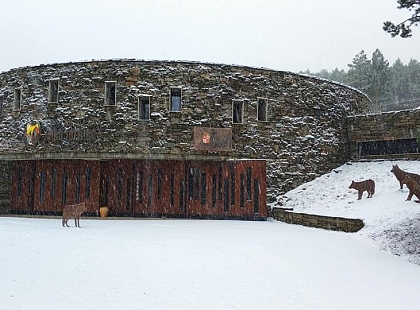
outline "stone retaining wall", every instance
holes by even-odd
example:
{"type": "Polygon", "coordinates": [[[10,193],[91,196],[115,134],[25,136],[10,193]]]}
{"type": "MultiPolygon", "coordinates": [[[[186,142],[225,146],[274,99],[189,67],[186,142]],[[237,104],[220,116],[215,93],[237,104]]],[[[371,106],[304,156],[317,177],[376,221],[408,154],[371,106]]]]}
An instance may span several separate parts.
{"type": "Polygon", "coordinates": [[[404,154],[388,155],[386,154],[378,156],[360,156],[357,146],[358,142],[379,141],[390,142],[406,139],[420,140],[420,109],[415,109],[413,110],[408,110],[389,112],[377,114],[372,114],[351,116],[347,117],[347,127],[349,146],[349,155],[350,159],[358,159],[363,157],[378,158],[392,158],[405,157],[418,158],[418,151],[411,154],[414,150],[410,150],[410,153],[404,154]]]}
{"type": "Polygon", "coordinates": [[[317,215],[313,214],[299,213],[292,212],[290,209],[278,208],[273,208],[272,215],[276,220],[288,223],[330,230],[348,232],[356,232],[363,228],[364,224],[362,220],[358,219],[352,219],[337,217],[333,217],[317,215]]]}

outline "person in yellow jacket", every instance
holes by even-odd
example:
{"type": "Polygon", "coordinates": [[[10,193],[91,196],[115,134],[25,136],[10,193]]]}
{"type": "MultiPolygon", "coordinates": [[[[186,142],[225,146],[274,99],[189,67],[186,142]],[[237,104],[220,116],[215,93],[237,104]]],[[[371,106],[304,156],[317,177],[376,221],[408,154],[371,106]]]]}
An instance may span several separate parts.
{"type": "Polygon", "coordinates": [[[29,145],[33,145],[35,141],[35,137],[39,137],[40,133],[40,127],[39,123],[38,123],[31,122],[27,124],[26,129],[26,135],[27,141],[29,145]]]}

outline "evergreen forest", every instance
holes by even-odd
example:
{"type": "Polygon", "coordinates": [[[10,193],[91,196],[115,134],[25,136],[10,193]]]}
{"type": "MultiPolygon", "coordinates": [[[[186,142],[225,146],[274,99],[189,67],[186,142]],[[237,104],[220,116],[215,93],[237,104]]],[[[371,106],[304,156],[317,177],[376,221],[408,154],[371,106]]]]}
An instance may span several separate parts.
{"type": "Polygon", "coordinates": [[[380,50],[376,49],[373,53],[370,59],[363,50],[355,55],[347,71],[336,69],[332,71],[322,70],[314,74],[308,70],[298,73],[312,75],[334,81],[351,86],[365,93],[371,100],[371,110],[375,112],[379,112],[400,110],[416,108],[420,106],[420,62],[416,60],[412,59],[406,65],[398,58],[391,67],[380,50]]]}

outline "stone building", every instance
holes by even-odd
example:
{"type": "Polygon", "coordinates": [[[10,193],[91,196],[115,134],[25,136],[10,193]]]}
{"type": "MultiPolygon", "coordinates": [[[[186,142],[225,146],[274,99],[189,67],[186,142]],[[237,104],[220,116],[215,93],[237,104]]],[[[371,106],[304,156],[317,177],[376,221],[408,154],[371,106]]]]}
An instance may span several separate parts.
{"type": "Polygon", "coordinates": [[[277,196],[342,164],[348,159],[347,117],[368,111],[369,99],[359,91],[334,82],[287,72],[240,66],[190,62],[130,60],[129,59],[67,63],[18,68],[0,74],[0,166],[5,180],[0,189],[0,198],[4,212],[19,213],[58,213],[64,204],[88,200],[90,213],[94,214],[101,205],[107,205],[118,215],[235,218],[265,218],[267,214],[266,204],[277,196]]]}

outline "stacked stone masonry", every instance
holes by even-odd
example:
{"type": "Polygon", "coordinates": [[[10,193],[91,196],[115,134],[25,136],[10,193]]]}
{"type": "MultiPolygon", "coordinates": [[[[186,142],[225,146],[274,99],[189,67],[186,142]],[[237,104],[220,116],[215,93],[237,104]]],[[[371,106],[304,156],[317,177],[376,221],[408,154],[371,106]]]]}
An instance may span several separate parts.
{"type": "Polygon", "coordinates": [[[420,141],[420,109],[406,110],[374,114],[370,114],[350,116],[347,119],[347,127],[349,146],[349,156],[351,159],[370,158],[378,157],[383,158],[387,157],[398,158],[419,158],[418,142],[420,141]],[[393,154],[380,154],[376,156],[364,156],[360,153],[360,149],[357,144],[369,142],[387,142],[391,144],[395,144],[399,141],[412,141],[415,145],[415,147],[404,149],[397,153],[393,154]]]}
{"type": "Polygon", "coordinates": [[[267,161],[267,197],[271,202],[278,195],[333,169],[348,160],[347,117],[368,111],[369,99],[361,92],[343,85],[316,78],[267,69],[204,63],[184,62],[128,60],[110,60],[44,65],[14,69],[0,74],[0,101],[2,108],[0,135],[0,159],[6,160],[27,159],[121,158],[184,159],[192,160],[263,159],[267,161]],[[202,152],[193,147],[193,126],[221,128],[232,128],[232,150],[227,152],[202,152]],[[66,131],[70,130],[88,130],[97,132],[94,140],[72,139],[44,139],[48,132],[66,131]],[[36,121],[40,123],[44,137],[36,146],[28,146],[25,142],[25,125],[31,121],[36,121]],[[150,95],[150,121],[138,120],[138,95],[150,95]],[[180,87],[182,91],[182,107],[180,112],[169,112],[170,87],[180,87]],[[243,122],[239,124],[232,124],[232,102],[235,98],[244,101],[243,122]],[[116,81],[116,106],[105,106],[105,81],[116,81]],[[257,121],[257,98],[266,98],[267,104],[267,121],[257,121]],[[49,102],[49,80],[59,79],[58,102],[49,102]],[[22,101],[17,111],[15,105],[15,89],[20,89],[22,101]]]}
{"type": "Polygon", "coordinates": [[[273,208],[273,216],[276,220],[288,223],[317,228],[320,228],[328,230],[348,232],[356,232],[363,228],[365,223],[360,219],[353,219],[337,217],[324,216],[312,214],[300,213],[296,213],[291,210],[287,210],[282,208],[273,208]]]}

